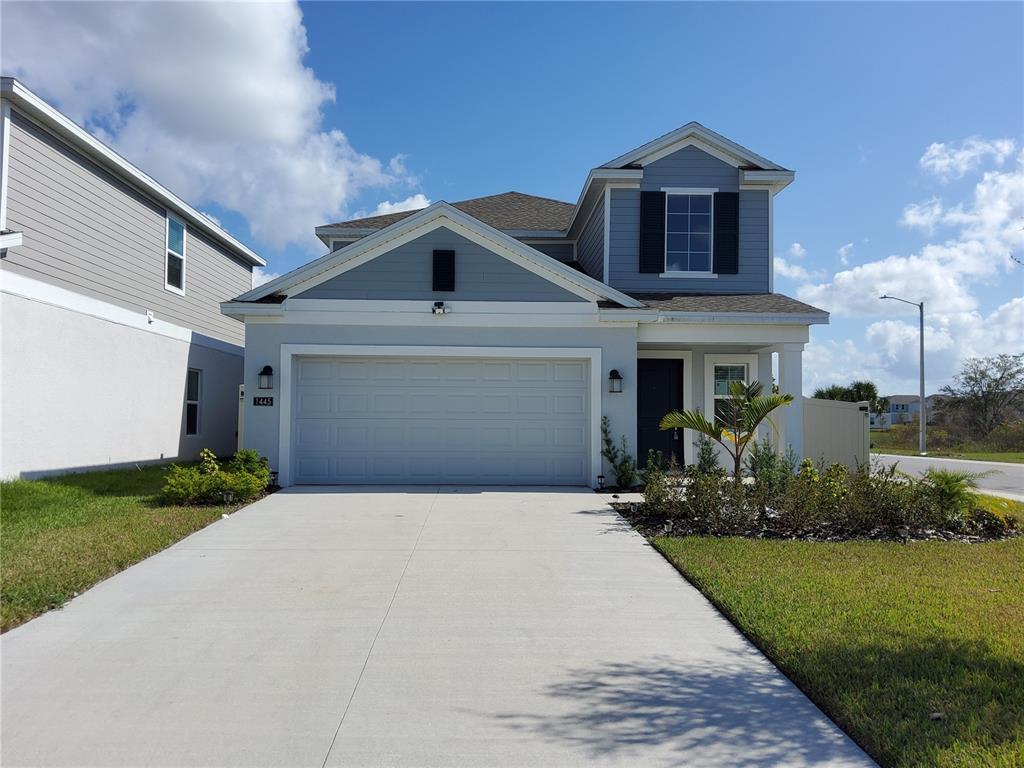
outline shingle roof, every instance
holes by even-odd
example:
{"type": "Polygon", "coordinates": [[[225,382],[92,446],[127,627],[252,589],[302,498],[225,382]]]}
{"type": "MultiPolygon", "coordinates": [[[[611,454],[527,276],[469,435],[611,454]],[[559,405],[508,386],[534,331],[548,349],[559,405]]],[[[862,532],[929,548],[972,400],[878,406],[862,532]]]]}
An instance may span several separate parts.
{"type": "MultiPolygon", "coordinates": [[[[451,203],[456,208],[486,224],[500,230],[567,230],[575,207],[572,203],[511,191],[504,193],[451,203]]],[[[402,220],[416,211],[412,210],[351,220],[325,225],[329,227],[350,229],[381,229],[402,220]]]]}
{"type": "Polygon", "coordinates": [[[714,313],[744,313],[797,314],[827,314],[825,311],[778,293],[756,294],[698,294],[636,293],[629,292],[629,295],[643,302],[647,307],[664,311],[714,313]]]}

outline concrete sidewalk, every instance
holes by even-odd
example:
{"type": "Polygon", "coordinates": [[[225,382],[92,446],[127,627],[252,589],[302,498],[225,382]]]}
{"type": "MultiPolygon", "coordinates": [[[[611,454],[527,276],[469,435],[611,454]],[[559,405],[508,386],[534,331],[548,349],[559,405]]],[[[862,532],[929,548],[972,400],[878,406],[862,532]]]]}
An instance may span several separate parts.
{"type": "Polygon", "coordinates": [[[277,493],[100,584],[65,606],[2,637],[2,765],[185,766],[444,766],[871,765],[869,759],[591,491],[579,489],[369,488],[305,489],[277,493]]]}

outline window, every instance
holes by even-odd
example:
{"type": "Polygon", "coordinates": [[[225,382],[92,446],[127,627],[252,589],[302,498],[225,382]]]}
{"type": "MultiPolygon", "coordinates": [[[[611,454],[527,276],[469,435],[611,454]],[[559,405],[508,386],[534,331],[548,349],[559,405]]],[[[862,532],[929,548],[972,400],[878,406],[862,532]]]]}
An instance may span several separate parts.
{"type": "Polygon", "coordinates": [[[185,257],[186,239],[185,224],[169,214],[167,216],[165,270],[165,288],[172,291],[183,294],[185,293],[185,257]]]}
{"type": "Polygon", "coordinates": [[[712,269],[712,221],[713,193],[666,194],[665,251],[665,272],[697,272],[710,273],[712,269]]]}
{"type": "Polygon", "coordinates": [[[747,377],[747,366],[743,364],[714,365],[714,411],[716,419],[725,418],[725,402],[730,395],[731,386],[736,382],[746,383],[747,377]]]}
{"type": "Polygon", "coordinates": [[[196,369],[188,369],[186,382],[185,405],[185,435],[199,435],[200,426],[201,371],[196,369]]]}

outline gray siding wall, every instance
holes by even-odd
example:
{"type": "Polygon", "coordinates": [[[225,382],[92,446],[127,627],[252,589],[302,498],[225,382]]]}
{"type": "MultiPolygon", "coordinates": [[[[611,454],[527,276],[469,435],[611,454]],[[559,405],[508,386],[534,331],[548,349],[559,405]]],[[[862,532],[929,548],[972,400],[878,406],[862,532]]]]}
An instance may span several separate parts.
{"type": "MultiPolygon", "coordinates": [[[[662,278],[656,275],[638,273],[640,190],[613,189],[611,193],[610,256],[609,285],[621,290],[638,292],[717,293],[763,293],[768,291],[768,192],[740,190],[739,209],[739,272],[735,275],[723,275],[710,279],[662,278]]],[[[641,190],[659,190],[665,187],[711,187],[726,192],[739,190],[739,170],[695,147],[687,147],[645,167],[641,190]]]]}
{"type": "Polygon", "coordinates": [[[587,274],[599,280],[603,280],[604,242],[604,203],[602,195],[598,200],[588,220],[580,234],[577,246],[577,257],[580,264],[587,274]]]}
{"type": "Polygon", "coordinates": [[[24,232],[24,245],[8,250],[3,268],[139,312],[152,310],[158,318],[193,330],[204,335],[238,344],[244,344],[244,325],[219,313],[219,303],[251,289],[251,267],[187,228],[185,297],[164,289],[165,210],[84,157],[28,119],[12,110],[8,174],[8,228],[24,232]]]}
{"type": "Polygon", "coordinates": [[[577,296],[442,226],[364,264],[305,291],[296,297],[312,299],[469,300],[482,301],[583,301],[577,296]],[[450,249],[455,251],[455,292],[433,292],[432,287],[432,252],[436,249],[450,249]]]}
{"type": "Polygon", "coordinates": [[[572,242],[560,243],[532,243],[524,241],[524,244],[561,262],[570,262],[574,260],[574,251],[572,242]]]}

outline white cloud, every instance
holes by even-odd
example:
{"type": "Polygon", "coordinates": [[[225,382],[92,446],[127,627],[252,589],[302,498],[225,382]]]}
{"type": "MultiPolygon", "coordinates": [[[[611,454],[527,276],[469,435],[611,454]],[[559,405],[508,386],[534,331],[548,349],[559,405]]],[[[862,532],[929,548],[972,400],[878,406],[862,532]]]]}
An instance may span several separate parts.
{"type": "Polygon", "coordinates": [[[1011,139],[986,140],[976,137],[971,137],[962,142],[958,146],[952,143],[931,143],[919,160],[921,168],[943,180],[959,178],[980,167],[982,163],[990,158],[996,165],[1000,165],[1015,152],[1015,141],[1011,139]]]}
{"type": "Polygon", "coordinates": [[[252,278],[252,287],[256,288],[281,276],[281,273],[269,271],[265,268],[256,267],[253,271],[252,278]]]}
{"type": "Polygon", "coordinates": [[[401,155],[386,162],[356,150],[340,130],[322,130],[321,106],[335,98],[334,86],[320,80],[302,61],[308,50],[301,12],[296,3],[94,3],[5,3],[2,42],[4,71],[19,77],[171,189],[197,205],[216,204],[243,215],[257,239],[274,248],[298,241],[319,249],[312,230],[317,225],[342,218],[362,191],[414,185],[401,155]]]}
{"type": "MultiPolygon", "coordinates": [[[[933,390],[947,383],[964,358],[1024,350],[1024,297],[1015,298],[988,312],[982,308],[985,286],[1005,274],[1022,286],[1020,268],[1009,258],[1024,247],[1024,152],[1011,170],[984,172],[968,199],[948,207],[937,197],[904,209],[900,223],[929,231],[940,225],[951,228],[951,237],[926,244],[910,255],[892,255],[837,272],[828,282],[805,282],[796,293],[802,299],[832,312],[835,318],[897,318],[875,320],[866,327],[861,341],[846,339],[808,345],[809,361],[816,369],[807,376],[810,387],[849,379],[858,375],[910,387],[917,379],[918,328],[915,308],[877,298],[884,293],[926,303],[926,338],[929,388],[933,390]]],[[[840,259],[849,254],[852,244],[840,248],[840,259]]]]}
{"type": "Polygon", "coordinates": [[[854,247],[854,243],[850,242],[840,247],[837,251],[839,262],[845,266],[849,264],[849,256],[854,247]]]}
{"type": "Polygon", "coordinates": [[[374,216],[421,209],[429,206],[431,201],[426,196],[421,193],[416,193],[402,200],[394,202],[386,201],[379,203],[373,212],[368,215],[374,216]]]}
{"type": "Polygon", "coordinates": [[[798,242],[794,242],[790,247],[789,252],[792,257],[801,259],[805,257],[807,253],[806,249],[798,242]]]}
{"type": "Polygon", "coordinates": [[[821,276],[820,273],[812,272],[800,265],[792,263],[781,257],[774,257],[774,268],[777,275],[797,281],[807,281],[821,276]]]}

